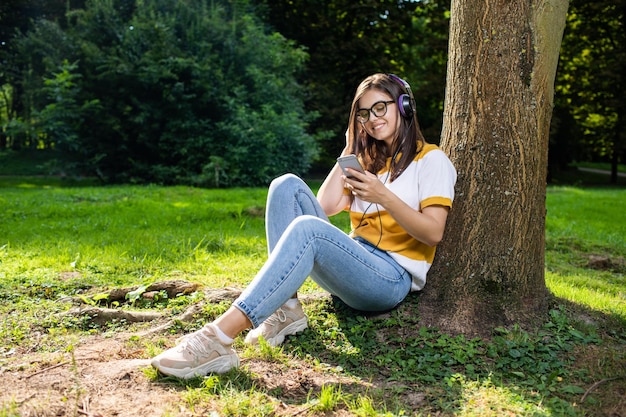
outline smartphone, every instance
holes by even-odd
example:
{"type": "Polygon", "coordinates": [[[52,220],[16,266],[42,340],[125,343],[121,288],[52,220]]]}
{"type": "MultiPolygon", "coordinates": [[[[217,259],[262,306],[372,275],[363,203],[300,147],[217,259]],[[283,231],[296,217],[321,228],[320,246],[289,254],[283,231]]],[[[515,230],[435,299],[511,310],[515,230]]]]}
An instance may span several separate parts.
{"type": "Polygon", "coordinates": [[[337,161],[343,171],[344,175],[347,177],[353,177],[345,168],[351,168],[360,172],[363,173],[365,172],[357,158],[354,154],[347,155],[337,158],[337,161]]]}

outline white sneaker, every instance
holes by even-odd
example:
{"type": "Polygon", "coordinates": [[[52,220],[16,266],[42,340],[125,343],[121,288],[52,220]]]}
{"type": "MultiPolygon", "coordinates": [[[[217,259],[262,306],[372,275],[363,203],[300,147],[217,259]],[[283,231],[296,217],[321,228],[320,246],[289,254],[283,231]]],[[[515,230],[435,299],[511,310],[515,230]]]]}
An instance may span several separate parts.
{"type": "Polygon", "coordinates": [[[258,327],[250,331],[245,338],[245,342],[253,345],[258,343],[259,336],[262,336],[270,345],[274,347],[282,344],[286,336],[295,334],[302,331],[308,327],[308,319],[302,308],[302,306],[299,301],[295,307],[290,308],[285,304],[269,317],[258,327]]]}
{"type": "Polygon", "coordinates": [[[235,367],[239,367],[239,359],[235,351],[228,345],[223,344],[219,339],[212,325],[205,325],[203,328],[184,337],[179,345],[160,354],[151,360],[151,365],[163,374],[185,379],[189,379],[199,376],[204,376],[210,373],[224,373],[235,367]]]}

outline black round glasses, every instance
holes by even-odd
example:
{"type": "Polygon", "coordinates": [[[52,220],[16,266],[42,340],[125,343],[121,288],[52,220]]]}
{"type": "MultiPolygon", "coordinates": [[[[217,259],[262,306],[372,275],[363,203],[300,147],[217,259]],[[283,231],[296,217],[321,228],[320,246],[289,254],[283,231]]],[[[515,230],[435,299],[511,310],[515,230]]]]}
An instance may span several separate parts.
{"type": "Polygon", "coordinates": [[[373,104],[369,109],[365,108],[357,109],[356,114],[357,119],[361,122],[364,123],[368,121],[370,117],[370,113],[372,113],[377,117],[381,117],[385,115],[387,111],[387,104],[396,103],[392,100],[388,101],[379,101],[373,104]]]}

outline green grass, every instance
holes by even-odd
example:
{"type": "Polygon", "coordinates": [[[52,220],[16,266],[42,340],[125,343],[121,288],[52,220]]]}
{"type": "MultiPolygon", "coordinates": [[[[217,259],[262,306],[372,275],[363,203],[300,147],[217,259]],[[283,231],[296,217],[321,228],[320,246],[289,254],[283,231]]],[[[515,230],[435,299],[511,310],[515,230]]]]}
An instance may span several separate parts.
{"type": "MultiPolygon", "coordinates": [[[[514,415],[533,416],[596,415],[612,406],[619,381],[599,386],[581,405],[580,400],[587,387],[600,380],[626,376],[626,284],[624,259],[626,255],[626,190],[622,188],[587,188],[568,186],[550,186],[547,197],[546,252],[546,283],[557,299],[543,327],[532,334],[518,328],[494,330],[494,337],[488,341],[449,335],[421,326],[415,313],[418,297],[409,297],[405,307],[381,316],[365,317],[326,297],[306,306],[311,328],[289,340],[283,348],[244,349],[240,339],[236,343],[243,357],[269,363],[273,369],[287,371],[299,360],[322,375],[345,378],[362,384],[325,384],[322,390],[293,400],[313,414],[343,411],[356,415],[402,415],[491,416],[514,415]],[[589,260],[593,255],[607,258],[610,266],[603,269],[589,268],[589,260]],[[374,389],[358,389],[370,381],[376,381],[374,389]]],[[[130,328],[126,323],[113,323],[106,327],[95,326],[86,320],[62,318],[51,313],[66,311],[71,305],[60,301],[71,295],[89,297],[115,287],[142,285],[169,279],[183,279],[202,283],[208,287],[245,286],[264,262],[266,254],[263,220],[266,189],[207,190],[188,187],[96,186],[88,182],[36,177],[0,177],[0,352],[65,350],[83,336],[130,328]]],[[[169,381],[184,386],[181,402],[200,410],[209,403],[218,403],[224,415],[267,415],[286,400],[281,392],[256,385],[254,376],[245,368],[191,382],[169,381]]],[[[193,295],[133,307],[174,312],[199,300],[193,295]]],[[[162,348],[158,341],[135,341],[144,347],[147,358],[162,348]]],[[[205,317],[217,315],[227,307],[225,303],[206,308],[205,317]]],[[[348,227],[344,214],[333,220],[342,227],[348,227]]],[[[304,292],[318,292],[317,286],[307,281],[304,292]]],[[[146,369],[147,378],[158,379],[155,373],[146,369]]]]}
{"type": "Polygon", "coordinates": [[[263,260],[265,241],[258,232],[263,226],[263,218],[254,212],[262,213],[265,193],[261,190],[231,190],[210,193],[192,188],[123,187],[45,188],[37,186],[29,188],[22,184],[22,188],[4,188],[0,199],[3,220],[0,230],[4,274],[14,279],[29,280],[45,276],[56,280],[60,272],[79,271],[88,285],[144,283],[180,274],[193,278],[211,276],[217,285],[240,284],[249,278],[263,260]]]}

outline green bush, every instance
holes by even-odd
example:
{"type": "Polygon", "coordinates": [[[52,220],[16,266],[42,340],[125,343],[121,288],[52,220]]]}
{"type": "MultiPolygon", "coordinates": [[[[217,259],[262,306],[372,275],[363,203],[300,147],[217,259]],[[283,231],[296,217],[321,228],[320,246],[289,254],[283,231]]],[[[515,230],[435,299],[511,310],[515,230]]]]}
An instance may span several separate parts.
{"type": "Polygon", "coordinates": [[[314,140],[305,130],[315,116],[305,114],[302,98],[304,94],[294,76],[303,69],[308,54],[278,33],[273,33],[256,17],[254,8],[246,1],[231,2],[215,1],[180,2],[168,0],[136,2],[106,1],[87,1],[85,8],[69,14],[67,28],[53,22],[41,21],[18,41],[29,75],[24,77],[23,92],[32,97],[33,119],[18,126],[46,146],[61,150],[66,170],[97,175],[105,181],[167,184],[182,183],[209,186],[260,185],[287,171],[304,174],[317,154],[314,140]]]}

